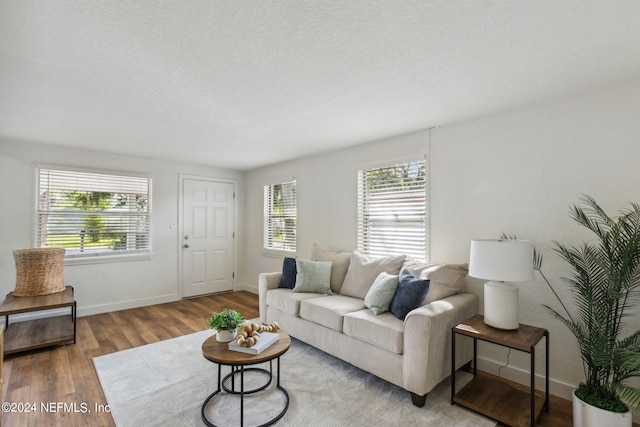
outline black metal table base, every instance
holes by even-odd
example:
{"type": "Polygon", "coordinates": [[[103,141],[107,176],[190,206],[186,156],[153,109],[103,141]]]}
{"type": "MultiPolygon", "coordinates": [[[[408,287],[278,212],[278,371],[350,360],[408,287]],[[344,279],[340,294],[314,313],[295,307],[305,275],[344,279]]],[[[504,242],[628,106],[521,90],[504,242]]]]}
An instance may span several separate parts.
{"type": "MultiPolygon", "coordinates": [[[[245,369],[244,365],[236,366],[231,366],[231,372],[222,379],[222,365],[218,363],[218,383],[217,388],[204,402],[201,409],[201,416],[204,423],[210,427],[220,427],[213,423],[206,417],[205,410],[210,401],[222,391],[224,391],[230,394],[240,396],[240,427],[244,426],[244,396],[265,390],[272,383],[273,372],[272,359],[269,363],[269,370],[261,368],[249,368],[245,369]],[[251,390],[244,390],[244,371],[255,371],[265,373],[268,378],[267,382],[261,386],[251,390]],[[240,391],[236,390],[235,385],[235,375],[240,373],[240,391]],[[224,383],[231,379],[231,388],[227,387],[224,383]]],[[[285,404],[283,410],[273,418],[255,427],[264,427],[272,425],[282,418],[288,410],[289,402],[289,397],[288,393],[284,387],[280,385],[280,359],[278,356],[277,361],[277,375],[276,388],[282,392],[285,399],[285,404]]]]}

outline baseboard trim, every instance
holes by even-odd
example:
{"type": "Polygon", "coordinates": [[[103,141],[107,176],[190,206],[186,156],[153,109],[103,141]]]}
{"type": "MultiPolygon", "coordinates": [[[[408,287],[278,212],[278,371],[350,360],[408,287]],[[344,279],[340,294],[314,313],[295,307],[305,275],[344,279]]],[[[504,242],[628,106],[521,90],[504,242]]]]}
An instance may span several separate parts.
{"type": "MultiPolygon", "coordinates": [[[[155,297],[124,301],[123,302],[103,304],[79,308],[77,308],[77,317],[80,317],[140,307],[176,301],[180,299],[177,293],[155,297]]],[[[58,316],[71,315],[71,307],[65,307],[11,315],[10,319],[10,323],[20,322],[58,316]]],[[[0,320],[0,324],[6,327],[4,315],[0,320]]]]}
{"type": "Polygon", "coordinates": [[[235,288],[234,286],[234,291],[245,291],[253,293],[257,295],[259,293],[257,285],[249,284],[236,284],[235,288]]]}
{"type": "MultiPolygon", "coordinates": [[[[494,375],[528,386],[530,383],[530,372],[519,367],[509,366],[503,367],[503,364],[496,361],[478,356],[478,369],[484,372],[494,375]]],[[[549,394],[571,400],[573,391],[578,385],[569,384],[549,377],[549,394]]],[[[536,389],[544,391],[544,374],[536,373],[535,383],[536,389]]],[[[536,369],[544,369],[543,364],[536,369]]]]}
{"type": "Polygon", "coordinates": [[[147,298],[138,299],[119,302],[95,305],[81,308],[78,308],[77,313],[78,317],[87,316],[97,314],[134,308],[177,301],[181,299],[177,293],[175,294],[170,294],[147,298]]]}

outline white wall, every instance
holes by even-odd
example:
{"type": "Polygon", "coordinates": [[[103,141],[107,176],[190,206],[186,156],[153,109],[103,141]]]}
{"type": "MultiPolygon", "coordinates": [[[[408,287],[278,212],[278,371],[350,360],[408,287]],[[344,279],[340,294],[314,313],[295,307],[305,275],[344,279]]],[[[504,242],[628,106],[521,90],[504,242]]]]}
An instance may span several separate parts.
{"type": "MultiPolygon", "coordinates": [[[[612,214],[640,200],[640,79],[544,105],[432,129],[430,147],[430,260],[441,262],[468,262],[469,241],[475,238],[496,238],[504,232],[532,240],[545,256],[544,271],[554,285],[561,286],[559,277],[567,275],[568,271],[551,249],[553,240],[577,244],[587,236],[568,218],[569,206],[578,201],[582,194],[590,194],[612,214]]],[[[259,272],[281,270],[281,259],[265,256],[262,250],[262,189],[264,184],[277,177],[294,176],[298,179],[298,256],[308,257],[313,241],[332,249],[353,250],[356,240],[356,165],[425,152],[429,138],[428,130],[318,156],[310,157],[252,171],[247,174],[246,263],[240,278],[243,283],[256,287],[259,272]]],[[[520,285],[521,322],[549,329],[551,333],[551,361],[552,393],[568,397],[572,387],[582,380],[582,370],[573,339],[550,314],[543,309],[542,304],[555,304],[545,282],[539,279],[520,285]]],[[[481,344],[481,368],[493,371],[507,362],[507,349],[481,344]]],[[[527,383],[528,355],[511,351],[509,368],[503,370],[502,374],[527,383]]],[[[469,279],[467,288],[482,299],[482,281],[469,279]]],[[[538,347],[538,373],[543,372],[544,343],[538,347]]],[[[635,316],[627,320],[634,329],[640,328],[640,320],[635,316]]]]}
{"type": "MultiPolygon", "coordinates": [[[[5,295],[15,288],[15,266],[12,250],[32,247],[34,208],[34,166],[38,163],[150,174],[153,180],[153,255],[151,260],[132,261],[128,262],[65,266],[65,283],[74,286],[79,316],[150,304],[177,300],[180,295],[178,273],[178,228],[170,229],[170,221],[178,221],[179,174],[186,174],[234,180],[238,180],[238,194],[243,194],[244,173],[207,167],[59,148],[42,145],[0,140],[0,198],[2,205],[0,212],[0,295],[5,295]]],[[[243,216],[239,214],[239,242],[242,242],[243,216]]],[[[243,208],[243,197],[238,204],[239,213],[243,208]]]]}
{"type": "MultiPolygon", "coordinates": [[[[531,240],[545,256],[543,271],[557,290],[564,289],[560,277],[568,277],[570,272],[553,250],[553,240],[573,245],[592,237],[571,220],[568,215],[570,205],[577,203],[584,193],[593,196],[608,213],[615,215],[622,209],[628,208],[630,202],[640,202],[640,79],[578,96],[548,105],[517,111],[435,129],[431,134],[431,253],[439,259],[458,259],[467,256],[470,240],[476,238],[497,238],[503,232],[531,240]]],[[[541,305],[546,304],[559,308],[545,282],[538,276],[537,280],[520,285],[520,322],[550,329],[551,373],[556,394],[567,396],[570,389],[562,387],[562,382],[574,386],[584,378],[574,338],[541,305]]],[[[507,349],[484,345],[481,350],[484,357],[500,364],[507,362],[507,349]]],[[[528,367],[528,360],[523,353],[512,352],[511,360],[517,367],[528,367]]],[[[640,319],[636,313],[626,321],[633,330],[640,328],[640,319]]],[[[471,281],[471,290],[482,297],[482,283],[471,281]]],[[[542,357],[538,357],[538,366],[543,367],[542,357]]],[[[542,356],[543,345],[537,356],[542,356]]]]}
{"type": "Polygon", "coordinates": [[[256,289],[258,274],[265,271],[280,271],[283,258],[270,256],[263,251],[263,186],[282,178],[295,177],[297,184],[297,210],[298,214],[297,231],[297,256],[309,258],[313,242],[325,248],[342,251],[352,251],[356,248],[357,174],[358,166],[374,164],[391,159],[418,159],[425,155],[428,144],[428,131],[421,131],[410,134],[399,136],[386,141],[375,142],[316,156],[299,159],[252,171],[247,173],[246,212],[246,251],[243,257],[245,268],[241,269],[240,282],[256,289]]]}

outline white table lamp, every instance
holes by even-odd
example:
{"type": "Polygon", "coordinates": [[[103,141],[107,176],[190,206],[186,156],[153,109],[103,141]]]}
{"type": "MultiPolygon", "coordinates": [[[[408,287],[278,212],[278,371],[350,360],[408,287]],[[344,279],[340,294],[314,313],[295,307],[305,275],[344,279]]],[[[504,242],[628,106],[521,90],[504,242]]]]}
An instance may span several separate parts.
{"type": "Polygon", "coordinates": [[[499,329],[510,330],[519,329],[519,301],[518,289],[512,282],[534,280],[533,259],[533,248],[530,242],[525,240],[505,240],[472,240],[471,244],[470,257],[469,276],[489,280],[484,286],[484,322],[488,325],[499,329]]]}

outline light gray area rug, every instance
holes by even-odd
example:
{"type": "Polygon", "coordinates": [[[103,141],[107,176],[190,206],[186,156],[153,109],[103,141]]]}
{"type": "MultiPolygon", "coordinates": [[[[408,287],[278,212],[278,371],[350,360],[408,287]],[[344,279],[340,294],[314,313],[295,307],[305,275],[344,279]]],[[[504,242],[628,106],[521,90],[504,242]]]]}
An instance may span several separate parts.
{"type": "MultiPolygon", "coordinates": [[[[424,408],[417,408],[412,403],[408,392],[293,338],[291,348],[281,358],[281,383],[288,391],[290,398],[289,409],[277,426],[403,426],[414,425],[437,426],[494,426],[495,422],[458,406],[450,405],[450,381],[446,380],[430,392],[424,408]]],[[[206,360],[201,353],[201,343],[214,333],[208,330],[193,334],[97,357],[93,361],[113,417],[117,426],[202,426],[201,406],[207,396],[215,390],[217,382],[217,365],[206,360]]],[[[275,379],[266,391],[245,397],[245,426],[258,425],[278,414],[284,406],[284,396],[275,388],[275,379]]],[[[216,425],[227,426],[239,425],[239,397],[222,392],[207,405],[207,415],[216,425]]],[[[266,374],[245,371],[245,386],[250,389],[265,382],[266,374]]],[[[472,378],[470,374],[458,372],[455,386],[461,386],[472,378]]],[[[229,373],[229,367],[223,367],[223,377],[229,373]]],[[[277,365],[274,360],[273,366],[275,378],[277,365]]],[[[259,366],[269,368],[268,363],[259,366]]]]}

